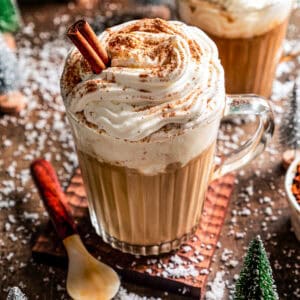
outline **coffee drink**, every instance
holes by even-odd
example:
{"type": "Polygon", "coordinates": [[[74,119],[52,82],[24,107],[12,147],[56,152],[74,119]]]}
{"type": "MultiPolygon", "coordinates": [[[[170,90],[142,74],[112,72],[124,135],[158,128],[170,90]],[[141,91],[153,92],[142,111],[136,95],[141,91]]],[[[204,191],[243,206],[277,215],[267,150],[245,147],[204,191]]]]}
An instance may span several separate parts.
{"type": "Polygon", "coordinates": [[[90,66],[77,49],[73,49],[67,58],[61,81],[62,94],[75,141],[81,170],[88,198],[91,219],[96,232],[108,243],[120,250],[134,254],[151,255],[170,251],[179,247],[182,242],[188,239],[198,226],[202,211],[206,190],[213,176],[223,174],[245,164],[262,151],[270,137],[273,129],[271,111],[265,100],[254,97],[232,100],[225,97],[224,72],[219,60],[216,46],[206,34],[196,27],[192,27],[176,21],[164,21],[160,19],[144,19],[128,22],[108,29],[98,37],[104,46],[110,59],[110,65],[99,74],[94,74],[90,66]],[[225,115],[240,113],[249,114],[249,110],[261,117],[261,125],[257,130],[255,137],[238,155],[216,171],[214,161],[217,135],[221,118],[225,115]]]}
{"type": "Polygon", "coordinates": [[[131,251],[132,245],[143,245],[145,253],[154,245],[159,245],[160,252],[168,252],[189,238],[197,226],[205,197],[206,188],[211,174],[215,149],[215,144],[212,144],[199,155],[184,166],[172,165],[164,172],[153,175],[145,175],[136,170],[121,166],[113,166],[107,163],[100,162],[94,157],[79,150],[78,155],[84,180],[89,196],[91,209],[94,214],[93,221],[95,228],[105,241],[109,242],[125,251],[131,251]],[[103,226],[97,225],[99,217],[103,226]]]}
{"type": "Polygon", "coordinates": [[[233,94],[238,93],[254,93],[269,97],[270,95],[276,67],[280,59],[282,51],[282,43],[285,35],[289,17],[294,1],[292,0],[254,0],[250,1],[246,0],[178,0],[178,8],[181,19],[189,24],[197,26],[209,34],[211,38],[215,41],[219,50],[220,58],[225,71],[226,85],[226,91],[233,94]]]}

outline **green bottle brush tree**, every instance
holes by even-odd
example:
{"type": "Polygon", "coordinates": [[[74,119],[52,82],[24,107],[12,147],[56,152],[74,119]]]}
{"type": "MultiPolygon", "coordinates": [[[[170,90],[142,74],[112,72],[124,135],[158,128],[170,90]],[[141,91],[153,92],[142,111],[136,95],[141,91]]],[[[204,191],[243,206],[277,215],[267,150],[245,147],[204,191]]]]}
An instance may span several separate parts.
{"type": "Polygon", "coordinates": [[[275,300],[279,299],[274,282],[272,274],[272,270],[262,241],[259,235],[252,240],[249,246],[239,278],[236,284],[234,298],[236,300],[275,300]]]}
{"type": "Polygon", "coordinates": [[[0,32],[13,32],[17,31],[20,27],[20,17],[16,4],[14,0],[0,0],[0,32]]]}

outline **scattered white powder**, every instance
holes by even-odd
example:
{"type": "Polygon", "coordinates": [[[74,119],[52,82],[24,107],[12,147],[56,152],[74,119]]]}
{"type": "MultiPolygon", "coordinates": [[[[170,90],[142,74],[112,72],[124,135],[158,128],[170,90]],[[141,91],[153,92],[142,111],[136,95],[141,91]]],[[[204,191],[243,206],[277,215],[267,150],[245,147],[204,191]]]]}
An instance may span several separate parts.
{"type": "Polygon", "coordinates": [[[6,231],[10,231],[11,229],[11,224],[6,222],[4,226],[5,230],[6,231]]]}
{"type": "Polygon", "coordinates": [[[278,80],[274,80],[273,85],[273,91],[274,91],[271,97],[272,100],[277,101],[286,98],[292,90],[294,83],[293,81],[282,82],[278,80]]]}
{"type": "Polygon", "coordinates": [[[124,288],[122,287],[120,287],[120,289],[118,293],[115,297],[114,300],[161,300],[161,298],[157,298],[151,297],[149,298],[145,296],[140,296],[136,294],[129,292],[124,288]]]}
{"type": "Polygon", "coordinates": [[[233,278],[235,282],[236,281],[239,279],[239,274],[235,274],[233,278]]]}
{"type": "Polygon", "coordinates": [[[13,233],[9,233],[8,236],[10,240],[14,242],[18,240],[18,237],[13,233]]]}
{"type": "Polygon", "coordinates": [[[16,220],[14,215],[10,214],[9,213],[8,218],[9,222],[12,223],[16,223],[16,220]]]}
{"type": "Polygon", "coordinates": [[[221,261],[223,262],[227,262],[229,258],[230,259],[232,257],[233,253],[233,251],[226,248],[223,250],[223,252],[221,256],[221,261]]]}
{"type": "Polygon", "coordinates": [[[6,257],[7,260],[9,261],[13,258],[14,254],[15,253],[10,252],[6,257]]]}
{"type": "Polygon", "coordinates": [[[187,252],[186,253],[191,251],[192,249],[192,247],[188,246],[182,246],[181,248],[183,252],[187,252]]]}
{"type": "Polygon", "coordinates": [[[4,139],[3,146],[6,147],[10,147],[12,145],[12,141],[8,139],[6,139],[5,141],[4,139]]]}
{"type": "Polygon", "coordinates": [[[14,287],[10,288],[7,298],[7,300],[26,300],[28,299],[22,292],[18,287],[14,287]]]}
{"type": "Polygon", "coordinates": [[[245,207],[241,210],[240,210],[238,214],[241,216],[250,216],[251,214],[251,210],[249,208],[245,207]]]}
{"type": "Polygon", "coordinates": [[[271,202],[271,198],[267,196],[264,197],[260,198],[259,199],[259,203],[263,204],[266,203],[270,203],[271,202]]]}
{"type": "Polygon", "coordinates": [[[9,208],[14,207],[16,202],[13,200],[8,200],[4,201],[6,200],[1,200],[0,203],[0,211],[2,207],[3,208],[9,208]]]}
{"type": "Polygon", "coordinates": [[[246,233],[244,232],[236,232],[235,234],[235,238],[238,239],[243,239],[245,237],[246,233]]]}
{"type": "Polygon", "coordinates": [[[253,196],[254,192],[254,190],[253,185],[250,185],[246,187],[246,190],[249,196],[253,196]]]}
{"type": "Polygon", "coordinates": [[[271,216],[273,213],[273,211],[271,207],[266,207],[268,208],[265,208],[264,212],[266,216],[271,216]]]}
{"type": "Polygon", "coordinates": [[[171,264],[166,264],[168,265],[164,265],[164,268],[161,274],[163,277],[177,278],[181,278],[196,277],[199,275],[199,271],[196,269],[194,265],[185,266],[181,265],[175,266],[171,264]]]}
{"type": "Polygon", "coordinates": [[[236,260],[230,260],[227,265],[232,268],[234,268],[240,263],[236,260]]]}
{"type": "Polygon", "coordinates": [[[35,220],[39,219],[39,214],[37,213],[31,213],[24,211],[24,215],[23,213],[25,219],[35,220]]]}
{"type": "Polygon", "coordinates": [[[56,288],[57,288],[57,291],[65,291],[65,287],[62,286],[58,284],[56,288]]]}
{"type": "Polygon", "coordinates": [[[213,281],[212,282],[208,284],[208,286],[210,289],[210,290],[206,292],[205,297],[206,300],[219,300],[223,299],[225,287],[225,280],[224,282],[223,277],[225,274],[224,270],[219,272],[217,272],[215,277],[213,281]]]}
{"type": "Polygon", "coordinates": [[[200,275],[208,275],[209,274],[209,270],[207,269],[203,269],[200,271],[200,275]]]}

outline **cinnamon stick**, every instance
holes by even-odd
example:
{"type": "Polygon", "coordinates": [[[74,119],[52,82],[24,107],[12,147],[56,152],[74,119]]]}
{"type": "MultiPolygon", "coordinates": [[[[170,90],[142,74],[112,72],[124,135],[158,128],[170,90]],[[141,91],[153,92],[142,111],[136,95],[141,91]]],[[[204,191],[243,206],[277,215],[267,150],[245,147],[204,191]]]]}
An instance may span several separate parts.
{"type": "Polygon", "coordinates": [[[101,59],[105,65],[108,65],[109,61],[109,59],[106,50],[98,39],[95,33],[88,23],[84,20],[80,20],[75,23],[79,31],[85,38],[101,59]]]}
{"type": "Polygon", "coordinates": [[[109,61],[108,56],[105,49],[101,44],[93,30],[85,20],[80,20],[73,24],[68,30],[67,35],[78,49],[90,65],[94,73],[98,74],[105,69],[109,61]]]}

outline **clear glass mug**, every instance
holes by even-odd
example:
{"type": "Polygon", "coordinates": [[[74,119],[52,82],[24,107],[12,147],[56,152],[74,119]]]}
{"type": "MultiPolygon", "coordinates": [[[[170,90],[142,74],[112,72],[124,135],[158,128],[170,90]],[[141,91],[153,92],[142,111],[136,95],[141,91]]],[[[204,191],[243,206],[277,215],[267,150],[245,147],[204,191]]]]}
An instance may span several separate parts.
{"type": "MultiPolygon", "coordinates": [[[[184,165],[175,164],[167,168],[166,172],[155,174],[143,174],[136,170],[105,162],[105,156],[100,160],[95,158],[95,154],[104,143],[109,143],[110,138],[85,125],[78,118],[67,111],[77,149],[81,171],[88,199],[91,221],[96,231],[106,243],[124,252],[142,255],[156,255],[171,251],[190,238],[198,226],[208,185],[214,179],[245,165],[262,152],[272,136],[274,125],[272,112],[267,100],[254,95],[234,95],[226,97],[225,109],[222,109],[198,126],[189,130],[181,135],[172,137],[172,141],[168,140],[154,145],[150,142],[144,145],[149,149],[154,146],[162,160],[171,148],[177,145],[184,151],[189,151],[197,146],[204,136],[209,138],[209,145],[198,155],[184,165]],[[234,117],[236,115],[256,115],[259,121],[258,126],[252,137],[235,152],[222,158],[220,165],[215,166],[215,152],[218,129],[222,118],[234,117]]],[[[145,148],[141,149],[141,143],[134,143],[118,139],[117,144],[111,145],[111,153],[116,152],[120,158],[123,154],[121,150],[126,146],[131,147],[129,152],[138,157],[145,148]]],[[[160,162],[153,160],[153,166],[160,162]]],[[[111,159],[110,153],[105,154],[111,159]]]]}
{"type": "Polygon", "coordinates": [[[243,11],[231,12],[227,11],[220,5],[202,0],[177,0],[178,14],[181,20],[188,24],[196,26],[205,31],[216,44],[218,48],[221,62],[225,72],[226,83],[226,91],[231,94],[244,93],[254,93],[266,97],[270,97],[276,68],[282,56],[282,46],[285,36],[290,14],[294,6],[294,0],[279,0],[269,4],[262,8],[247,8],[243,11]]]}

